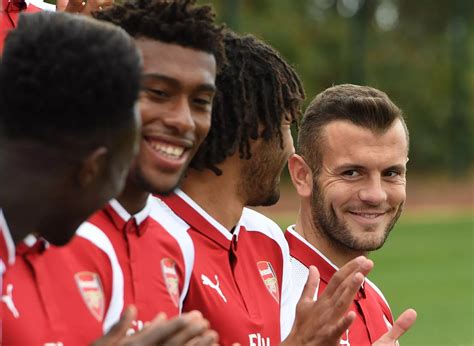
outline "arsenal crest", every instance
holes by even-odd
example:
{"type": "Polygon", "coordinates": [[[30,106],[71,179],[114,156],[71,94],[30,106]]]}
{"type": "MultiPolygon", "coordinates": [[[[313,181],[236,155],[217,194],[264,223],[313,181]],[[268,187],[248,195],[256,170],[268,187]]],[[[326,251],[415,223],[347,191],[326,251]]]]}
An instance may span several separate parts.
{"type": "Polygon", "coordinates": [[[161,267],[163,275],[164,280],[169,294],[175,306],[178,307],[179,303],[179,291],[178,282],[179,284],[178,276],[176,270],[176,266],[175,261],[169,258],[163,258],[161,261],[161,267]]]}
{"type": "Polygon", "coordinates": [[[100,322],[102,322],[104,316],[105,310],[105,301],[104,294],[101,282],[99,277],[96,273],[83,271],[85,272],[79,272],[74,275],[77,284],[80,292],[85,303],[89,310],[96,319],[100,322]]]}
{"type": "Polygon", "coordinates": [[[258,261],[257,266],[259,271],[262,279],[269,292],[278,304],[279,302],[279,292],[278,281],[272,266],[270,262],[264,261],[258,261]]]}

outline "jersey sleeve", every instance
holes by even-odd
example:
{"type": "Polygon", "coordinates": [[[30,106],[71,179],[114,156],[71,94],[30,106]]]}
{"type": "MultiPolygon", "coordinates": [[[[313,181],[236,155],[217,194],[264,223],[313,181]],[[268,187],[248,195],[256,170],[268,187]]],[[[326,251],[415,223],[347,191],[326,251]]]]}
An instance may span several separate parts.
{"type": "Polygon", "coordinates": [[[104,334],[108,332],[113,325],[119,321],[124,305],[124,283],[123,274],[116,254],[110,241],[103,231],[94,225],[88,222],[84,222],[76,232],[77,236],[87,240],[103,251],[108,257],[112,271],[112,278],[101,278],[105,281],[111,281],[111,293],[107,311],[104,319],[103,326],[104,334]]]}

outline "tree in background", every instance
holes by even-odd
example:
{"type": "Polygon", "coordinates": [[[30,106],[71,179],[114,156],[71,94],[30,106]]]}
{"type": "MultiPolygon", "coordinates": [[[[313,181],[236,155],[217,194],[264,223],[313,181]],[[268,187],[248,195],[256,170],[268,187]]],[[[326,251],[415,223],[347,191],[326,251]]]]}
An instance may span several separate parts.
{"type": "Polygon", "coordinates": [[[467,0],[300,0],[211,0],[222,20],[239,33],[251,33],[269,42],[294,64],[305,84],[307,94],[311,96],[333,84],[345,83],[368,84],[387,92],[393,100],[403,108],[412,134],[410,169],[421,172],[448,173],[455,175],[467,174],[474,167],[474,68],[474,36],[473,32],[474,2],[467,0]]]}

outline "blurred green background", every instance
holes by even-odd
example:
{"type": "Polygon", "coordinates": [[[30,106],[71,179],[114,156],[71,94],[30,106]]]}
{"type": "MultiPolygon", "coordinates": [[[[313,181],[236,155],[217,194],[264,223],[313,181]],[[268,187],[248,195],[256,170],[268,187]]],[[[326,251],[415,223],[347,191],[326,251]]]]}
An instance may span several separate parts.
{"type": "Polygon", "coordinates": [[[293,64],[303,80],[307,93],[307,103],[318,93],[333,84],[350,83],[371,85],[384,91],[404,110],[411,133],[411,156],[410,169],[421,171],[441,172],[456,176],[465,176],[473,168],[474,154],[473,136],[474,131],[474,1],[470,0],[214,0],[200,0],[200,3],[213,3],[220,20],[239,33],[251,33],[271,44],[289,61],[293,64]]]}
{"type": "MultiPolygon", "coordinates": [[[[395,317],[410,306],[418,311],[418,322],[401,340],[401,345],[474,345],[474,290],[473,286],[474,268],[474,184],[473,180],[474,162],[474,1],[467,0],[200,0],[199,3],[213,3],[219,18],[239,33],[251,33],[271,44],[296,68],[304,83],[307,94],[307,104],[317,93],[334,84],[350,83],[371,85],[385,91],[404,111],[411,134],[411,148],[408,179],[408,199],[405,212],[382,250],[370,254],[376,265],[370,277],[382,290],[390,303],[395,317]]],[[[282,199],[275,207],[258,209],[274,219],[284,228],[295,221],[298,201],[288,179],[284,180],[282,199]]]]}

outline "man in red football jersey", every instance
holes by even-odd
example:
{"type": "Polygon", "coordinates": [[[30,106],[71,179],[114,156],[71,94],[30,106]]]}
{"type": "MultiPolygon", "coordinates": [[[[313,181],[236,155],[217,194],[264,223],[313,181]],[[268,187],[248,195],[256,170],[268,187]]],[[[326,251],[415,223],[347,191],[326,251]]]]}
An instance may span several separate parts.
{"type": "MultiPolygon", "coordinates": [[[[8,272],[4,283],[5,293],[3,297],[5,343],[64,343],[87,344],[118,320],[123,306],[123,275],[110,240],[99,229],[97,237],[89,239],[87,235],[73,239],[74,251],[50,246],[43,238],[57,246],[68,241],[83,220],[122,189],[136,145],[138,120],[135,103],[142,73],[139,54],[133,41],[123,32],[106,23],[98,23],[89,19],[44,12],[23,19],[29,26],[21,24],[8,36],[2,67],[2,119],[1,128],[5,130],[5,146],[2,145],[2,180],[19,182],[1,190],[3,211],[17,243],[24,238],[18,246],[17,262],[8,272]],[[112,28],[121,34],[110,35],[87,29],[87,23],[96,27],[112,28]],[[31,171],[34,175],[20,171],[18,167],[31,171]],[[80,69],[84,62],[89,62],[86,70],[80,69]],[[29,210],[29,218],[24,217],[23,210],[29,210]],[[128,48],[136,54],[124,55],[128,48]],[[133,121],[124,122],[125,116],[132,117],[133,121]],[[24,237],[33,230],[37,235],[24,237]],[[110,281],[101,281],[100,277],[108,277],[110,281]],[[58,60],[52,68],[49,62],[58,60]]],[[[207,330],[207,322],[196,312],[168,322],[165,315],[160,315],[138,334],[126,339],[127,342],[166,343],[180,344],[207,330]]],[[[128,309],[121,321],[98,344],[117,344],[137,318],[135,309],[128,309]]],[[[196,342],[213,343],[216,336],[212,333],[196,342]]],[[[165,261],[163,265],[167,270],[170,264],[165,261]]],[[[168,282],[172,285],[175,281],[173,276],[168,282]]],[[[91,226],[86,223],[79,231],[91,226]]]]}
{"type": "MultiPolygon", "coordinates": [[[[63,245],[71,239],[76,228],[91,214],[123,189],[127,172],[137,148],[139,121],[135,107],[140,85],[141,58],[133,42],[125,32],[112,26],[65,14],[42,12],[22,17],[17,28],[8,34],[2,59],[0,73],[0,176],[3,185],[0,191],[0,244],[1,258],[0,265],[2,272],[9,266],[8,275],[15,269],[15,246],[32,232],[46,239],[52,244],[63,245]],[[84,71],[80,71],[83,61],[99,61],[84,71]],[[113,68],[101,62],[103,58],[116,60],[117,65],[113,68]],[[109,88],[107,82],[116,85],[113,90],[109,88]]],[[[13,317],[18,318],[16,286],[6,284],[2,301],[13,317]]]]}
{"type": "MultiPolygon", "coordinates": [[[[347,84],[334,86],[317,95],[306,111],[299,129],[297,153],[289,159],[289,169],[293,183],[300,197],[300,208],[296,224],[289,227],[285,235],[289,245],[293,269],[292,273],[295,299],[300,295],[307,278],[310,264],[317,267],[321,277],[317,298],[323,294],[331,277],[342,267],[353,258],[381,248],[400,215],[405,201],[406,173],[406,164],[408,160],[408,131],[400,109],[382,92],[374,88],[347,84]]],[[[354,298],[350,308],[357,316],[354,322],[344,333],[340,345],[371,345],[387,333],[379,343],[398,339],[400,332],[407,330],[416,319],[416,312],[410,309],[403,314],[392,332],[388,333],[394,322],[389,306],[382,293],[372,282],[366,279],[354,298]]]]}
{"type": "MultiPolygon", "coordinates": [[[[193,1],[153,1],[149,0],[116,5],[92,14],[97,19],[119,25],[132,36],[143,57],[142,85],[139,99],[142,127],[139,150],[129,174],[124,191],[118,198],[111,201],[78,229],[78,237],[65,249],[48,249],[41,258],[48,263],[67,262],[73,265],[59,267],[57,275],[68,277],[70,290],[79,292],[92,318],[106,331],[117,321],[123,308],[131,303],[136,307],[137,315],[129,332],[140,330],[161,311],[170,317],[180,314],[194,260],[194,248],[182,221],[151,193],[166,193],[174,188],[209,129],[217,66],[223,61],[222,29],[214,24],[214,14],[209,6],[195,6],[193,1]],[[98,247],[102,255],[85,255],[97,252],[98,247]]],[[[97,335],[97,328],[89,333],[78,329],[78,338],[93,340],[97,335]]],[[[52,295],[51,290],[44,290],[35,279],[36,287],[28,287],[40,295],[52,295]]],[[[51,271],[37,269],[45,277],[51,276],[51,271]]],[[[23,308],[25,320],[28,313],[23,308]]],[[[63,325],[72,324],[62,320],[63,325]]]]}
{"type": "Polygon", "coordinates": [[[194,159],[180,190],[161,199],[189,225],[189,233],[193,239],[196,255],[188,294],[184,302],[184,311],[199,309],[219,334],[221,343],[227,345],[237,342],[243,345],[278,345],[284,338],[287,345],[307,344],[328,345],[336,343],[355,317],[353,313],[345,313],[364,277],[371,269],[372,262],[362,257],[354,260],[338,273],[323,298],[316,303],[312,300],[317,284],[317,271],[313,271],[299,305],[294,325],[289,251],[282,231],[274,222],[245,206],[270,205],[279,199],[279,178],[288,158],[294,151],[289,125],[298,119],[300,107],[304,94],[300,80],[291,66],[272,48],[251,36],[240,37],[229,32],[225,39],[226,52],[229,62],[218,76],[216,83],[218,87],[210,132],[194,159]]]}

